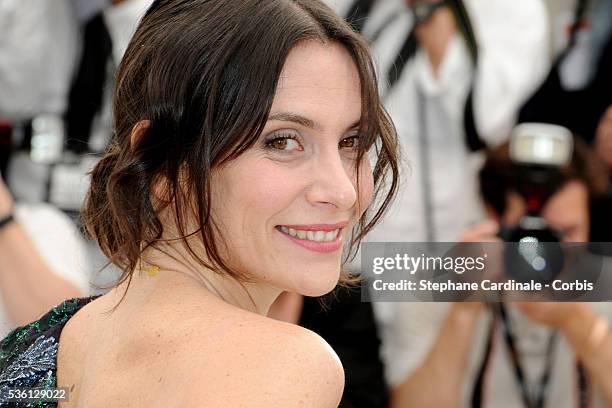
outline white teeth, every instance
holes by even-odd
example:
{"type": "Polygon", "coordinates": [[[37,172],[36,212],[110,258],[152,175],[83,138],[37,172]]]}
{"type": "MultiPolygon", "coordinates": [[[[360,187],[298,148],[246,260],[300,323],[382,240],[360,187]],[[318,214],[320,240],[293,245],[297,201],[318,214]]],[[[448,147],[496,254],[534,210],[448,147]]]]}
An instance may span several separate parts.
{"type": "Polygon", "coordinates": [[[320,242],[327,242],[332,241],[336,239],[341,229],[330,231],[311,231],[297,230],[283,226],[280,226],[280,230],[285,233],[291,236],[296,237],[300,239],[306,239],[311,241],[320,242]]]}
{"type": "Polygon", "coordinates": [[[333,230],[335,231],[330,231],[326,233],[325,232],[321,239],[321,240],[326,241],[331,241],[335,239],[338,233],[338,230],[333,230]]]}

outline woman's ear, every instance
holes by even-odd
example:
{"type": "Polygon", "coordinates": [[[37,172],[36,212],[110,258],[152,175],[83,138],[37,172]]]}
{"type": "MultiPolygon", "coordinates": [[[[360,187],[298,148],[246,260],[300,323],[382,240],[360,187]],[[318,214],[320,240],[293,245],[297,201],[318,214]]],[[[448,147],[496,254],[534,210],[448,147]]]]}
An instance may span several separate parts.
{"type": "Polygon", "coordinates": [[[130,137],[130,147],[133,152],[139,144],[149,128],[150,124],[150,120],[142,120],[137,122],[132,129],[130,137]]]}

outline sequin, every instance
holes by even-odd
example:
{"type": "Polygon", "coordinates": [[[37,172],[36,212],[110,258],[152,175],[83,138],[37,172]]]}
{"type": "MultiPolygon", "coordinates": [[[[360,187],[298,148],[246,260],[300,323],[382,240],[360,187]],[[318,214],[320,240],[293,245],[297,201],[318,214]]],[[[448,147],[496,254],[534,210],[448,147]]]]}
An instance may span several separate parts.
{"type": "Polygon", "coordinates": [[[33,408],[56,408],[58,403],[41,401],[27,404],[12,402],[3,399],[4,391],[9,388],[43,388],[48,389],[57,387],[57,354],[61,332],[67,321],[81,308],[99,296],[87,297],[68,300],[55,307],[40,319],[25,326],[15,329],[0,342],[0,408],[14,408],[18,407],[33,408]]]}

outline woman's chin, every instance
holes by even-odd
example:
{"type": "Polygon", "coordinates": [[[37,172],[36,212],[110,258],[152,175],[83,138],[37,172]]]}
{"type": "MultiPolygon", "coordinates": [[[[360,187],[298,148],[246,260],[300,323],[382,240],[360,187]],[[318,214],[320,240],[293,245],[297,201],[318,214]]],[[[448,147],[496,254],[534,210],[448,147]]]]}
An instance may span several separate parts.
{"type": "Polygon", "coordinates": [[[300,283],[298,292],[304,296],[315,297],[322,296],[332,291],[338,285],[340,274],[340,270],[334,270],[327,273],[320,273],[316,275],[317,279],[312,279],[312,274],[307,278],[303,279],[300,283]]]}

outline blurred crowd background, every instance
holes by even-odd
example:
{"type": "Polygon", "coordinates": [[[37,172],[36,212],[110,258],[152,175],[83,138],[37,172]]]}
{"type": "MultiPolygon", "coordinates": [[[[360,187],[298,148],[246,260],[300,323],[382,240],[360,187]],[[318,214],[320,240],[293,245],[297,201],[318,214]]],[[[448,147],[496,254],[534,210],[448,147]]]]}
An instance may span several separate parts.
{"type": "MultiPolygon", "coordinates": [[[[516,225],[535,205],[526,199],[508,148],[519,122],[561,126],[533,128],[551,138],[568,130],[571,140],[571,159],[559,166],[561,175],[537,209],[563,242],[612,242],[612,192],[609,185],[612,154],[612,0],[327,0],[371,44],[384,103],[398,131],[403,158],[400,196],[382,223],[367,239],[373,241],[483,241],[500,236],[498,225],[516,225]]],[[[115,72],[131,36],[152,0],[0,0],[0,218],[13,208],[19,228],[0,230],[0,335],[31,320],[66,297],[100,293],[117,276],[114,267],[103,268],[106,261],[94,244],[83,238],[78,213],[89,184],[87,174],[112,137],[111,96],[115,72]]],[[[362,304],[354,292],[341,292],[324,313],[316,300],[285,294],[271,314],[316,330],[334,346],[347,368],[347,386],[342,406],[612,406],[612,350],[602,351],[595,348],[611,344],[607,327],[612,307],[605,303],[532,310],[513,308],[489,313],[483,305],[425,304],[362,304]],[[571,333],[560,316],[578,315],[586,323],[571,333]],[[513,329],[507,342],[507,321],[513,321],[513,329]]]]}

